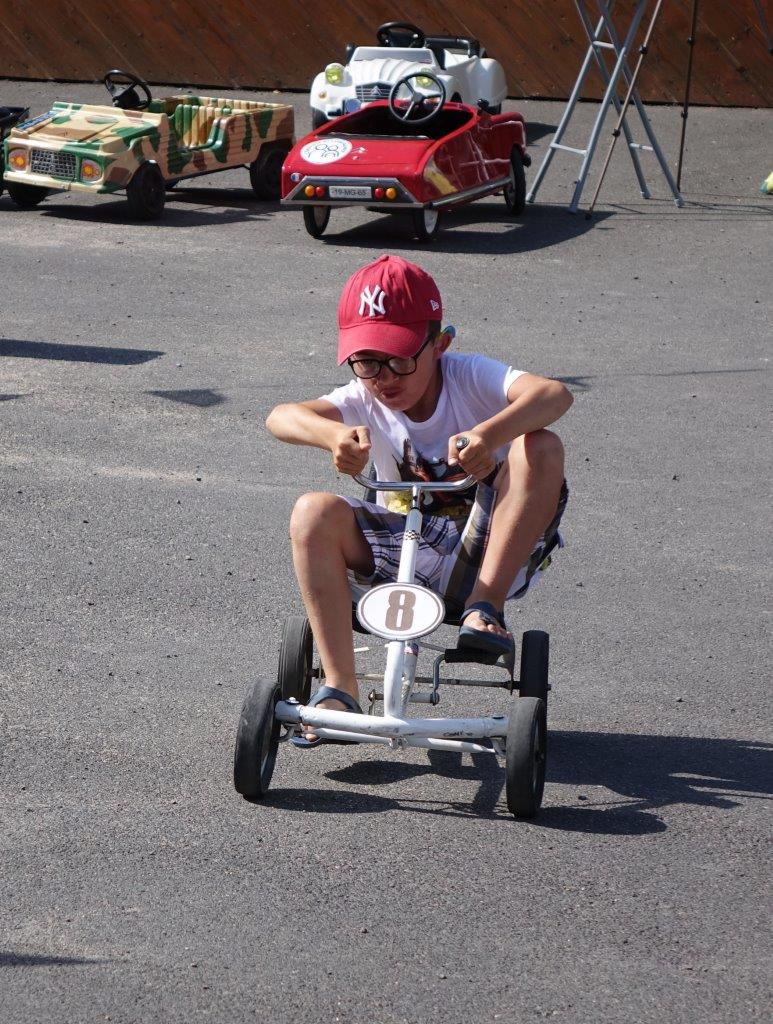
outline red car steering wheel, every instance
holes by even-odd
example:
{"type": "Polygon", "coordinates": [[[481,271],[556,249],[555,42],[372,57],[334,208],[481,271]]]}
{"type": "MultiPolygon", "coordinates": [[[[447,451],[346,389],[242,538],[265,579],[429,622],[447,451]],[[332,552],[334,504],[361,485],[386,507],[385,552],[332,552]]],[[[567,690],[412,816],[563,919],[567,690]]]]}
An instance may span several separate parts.
{"type": "Polygon", "coordinates": [[[446,101],[446,90],[442,81],[431,73],[422,71],[405,76],[394,83],[389,96],[389,111],[394,118],[401,123],[414,125],[425,124],[435,119],[440,113],[446,101]],[[421,112],[428,107],[426,114],[421,112]],[[418,89],[414,87],[413,82],[418,85],[418,89]]]}

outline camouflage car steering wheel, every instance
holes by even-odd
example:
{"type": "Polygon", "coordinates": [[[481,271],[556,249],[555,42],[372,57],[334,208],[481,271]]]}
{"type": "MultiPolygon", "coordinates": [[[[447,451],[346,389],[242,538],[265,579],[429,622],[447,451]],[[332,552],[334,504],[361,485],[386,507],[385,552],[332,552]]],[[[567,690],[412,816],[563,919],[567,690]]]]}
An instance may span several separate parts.
{"type": "Polygon", "coordinates": [[[421,71],[405,76],[394,83],[389,96],[389,110],[392,116],[400,122],[414,125],[425,124],[435,119],[440,113],[446,101],[446,91],[443,82],[432,73],[421,71]],[[424,108],[427,113],[421,113],[424,108]]]}
{"type": "Polygon", "coordinates": [[[144,80],[133,74],[119,69],[114,69],[107,72],[103,79],[103,82],[111,96],[113,105],[122,109],[130,109],[141,110],[146,109],[152,100],[152,96],[148,85],[144,80]],[[144,98],[140,97],[136,91],[138,87],[144,94],[144,98]]]}

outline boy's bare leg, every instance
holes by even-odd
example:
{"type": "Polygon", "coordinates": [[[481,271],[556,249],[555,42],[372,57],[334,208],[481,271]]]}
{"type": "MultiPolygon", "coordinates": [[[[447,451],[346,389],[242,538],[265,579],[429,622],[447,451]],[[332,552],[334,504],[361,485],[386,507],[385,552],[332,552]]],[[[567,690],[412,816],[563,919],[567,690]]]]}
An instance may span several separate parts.
{"type": "MultiPolygon", "coordinates": [[[[555,516],[564,475],[564,456],[562,444],[558,436],[548,430],[538,430],[515,439],[494,483],[497,495],[492,515],[489,537],[477,579],[466,605],[485,600],[501,611],[511,586],[522,566],[526,564],[536,543],[555,516]]],[[[475,629],[486,630],[504,636],[507,632],[497,625],[488,625],[473,611],[464,623],[475,629]]]]}
{"type": "MultiPolygon", "coordinates": [[[[296,504],[291,519],[290,531],[296,575],[325,673],[325,684],[340,689],[359,700],[352,641],[351,614],[352,597],[347,577],[347,567],[363,575],[370,575],[374,570],[372,551],[358,525],[351,506],[343,499],[327,493],[317,492],[303,495],[296,504]]],[[[325,700],[318,707],[348,710],[340,701],[325,700]]],[[[306,738],[313,739],[315,734],[307,731],[306,738]]]]}

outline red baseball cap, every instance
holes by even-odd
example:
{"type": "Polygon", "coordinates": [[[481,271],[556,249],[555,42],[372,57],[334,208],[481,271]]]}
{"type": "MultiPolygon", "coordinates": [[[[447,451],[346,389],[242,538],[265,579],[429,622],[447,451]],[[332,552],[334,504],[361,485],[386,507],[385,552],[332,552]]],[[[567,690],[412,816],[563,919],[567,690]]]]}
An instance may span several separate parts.
{"type": "Polygon", "coordinates": [[[354,273],[344,287],[338,307],[339,338],[338,359],[339,366],[356,351],[372,350],[402,357],[413,356],[425,341],[428,321],[442,319],[442,302],[436,283],[427,272],[398,256],[382,255],[377,260],[354,273]]]}

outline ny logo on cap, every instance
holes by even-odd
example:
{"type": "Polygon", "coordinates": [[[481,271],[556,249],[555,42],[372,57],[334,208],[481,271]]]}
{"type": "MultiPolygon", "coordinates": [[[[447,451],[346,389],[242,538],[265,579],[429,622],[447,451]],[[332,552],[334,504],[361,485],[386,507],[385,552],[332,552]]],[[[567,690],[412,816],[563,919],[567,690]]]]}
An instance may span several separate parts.
{"type": "Polygon", "coordinates": [[[362,316],[367,305],[368,311],[368,317],[374,317],[377,313],[385,315],[384,301],[386,294],[378,284],[372,290],[368,285],[362,290],[360,298],[359,315],[362,316]]]}

